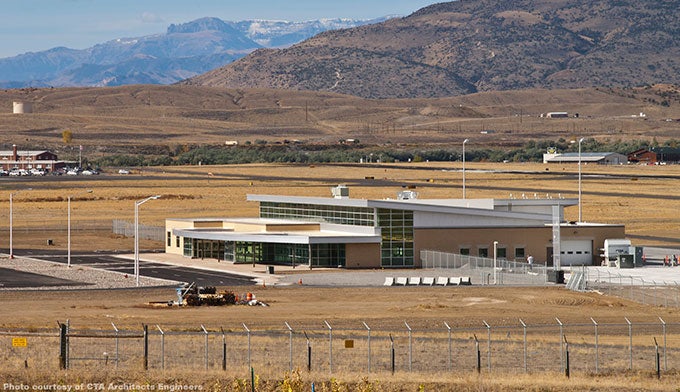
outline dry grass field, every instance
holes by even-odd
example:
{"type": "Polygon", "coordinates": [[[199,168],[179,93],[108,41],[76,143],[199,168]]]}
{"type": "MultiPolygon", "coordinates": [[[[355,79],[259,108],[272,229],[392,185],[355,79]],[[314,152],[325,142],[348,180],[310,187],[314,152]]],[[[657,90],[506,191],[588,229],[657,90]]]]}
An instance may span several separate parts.
{"type": "MultiPolygon", "coordinates": [[[[106,328],[113,322],[122,327],[138,328],[143,323],[178,328],[239,328],[244,321],[253,329],[281,328],[285,321],[301,325],[317,325],[322,329],[324,319],[336,326],[359,327],[363,321],[377,328],[394,328],[407,320],[416,329],[427,329],[446,321],[457,327],[481,325],[483,320],[496,325],[516,325],[519,317],[529,324],[553,323],[556,316],[566,323],[588,323],[593,316],[601,322],[621,322],[625,316],[635,323],[662,317],[669,323],[680,322],[680,311],[643,305],[594,293],[576,293],[557,288],[493,288],[471,287],[449,292],[432,288],[320,288],[297,286],[293,287],[259,287],[251,289],[270,307],[186,308],[149,308],[147,302],[173,299],[172,289],[97,291],[52,291],[38,292],[0,291],[4,327],[54,327],[56,320],[70,319],[73,325],[106,328]]],[[[348,184],[352,198],[393,198],[403,186],[415,186],[420,198],[458,198],[462,196],[460,162],[448,163],[345,165],[246,165],[143,168],[130,175],[107,174],[88,177],[3,178],[0,182],[0,243],[7,247],[9,193],[14,192],[14,248],[60,251],[66,249],[66,198],[72,194],[73,251],[133,250],[132,240],[111,235],[111,219],[133,220],[134,201],[158,194],[162,197],[140,208],[140,223],[163,226],[164,217],[255,216],[257,204],[244,201],[247,194],[283,194],[307,196],[330,196],[330,186],[348,184]]],[[[680,166],[583,166],[583,215],[585,221],[623,224],[636,245],[678,246],[680,198],[675,191],[680,183],[680,166]]],[[[677,390],[675,370],[658,381],[648,372],[593,376],[582,374],[568,380],[554,374],[520,375],[438,375],[398,374],[387,380],[353,374],[335,375],[337,384],[333,389],[326,374],[282,376],[280,380],[262,380],[258,391],[287,390],[281,382],[292,383],[291,391],[309,390],[310,381],[317,381],[317,390],[350,391],[482,390],[486,391],[531,390],[575,391],[580,390],[677,390]]],[[[532,197],[577,197],[577,165],[509,164],[467,163],[466,178],[467,193],[470,198],[525,196],[532,197]]],[[[47,375],[31,368],[23,372],[0,372],[0,379],[31,384],[59,380],[66,384],[91,381],[106,382],[160,382],[199,383],[209,390],[249,390],[237,380],[245,374],[224,376],[214,372],[177,372],[121,373],[109,370],[94,374],[78,371],[47,375]]],[[[142,242],[143,249],[161,248],[162,243],[142,242]]],[[[566,218],[575,221],[577,213],[575,206],[566,218]]]]}
{"type": "Polygon", "coordinates": [[[623,90],[613,89],[541,90],[489,92],[451,98],[372,100],[337,94],[278,90],[241,90],[179,86],[145,86],[137,85],[111,88],[80,88],[0,90],[0,142],[7,150],[15,143],[21,148],[32,145],[55,150],[63,157],[78,154],[73,148],[82,145],[90,158],[113,153],[135,154],[144,152],[151,146],[181,148],[186,145],[224,145],[225,140],[279,142],[296,139],[306,143],[334,144],[340,139],[353,138],[370,145],[397,144],[424,146],[459,146],[462,140],[470,138],[469,148],[520,146],[529,140],[573,140],[585,136],[603,141],[625,139],[657,140],[680,139],[680,107],[673,99],[666,107],[659,102],[677,95],[677,87],[664,85],[623,90]],[[34,114],[12,115],[12,104],[14,100],[34,102],[34,114]],[[555,119],[541,118],[540,113],[566,111],[580,118],[555,119]],[[61,134],[67,129],[73,132],[73,142],[65,147],[61,134]]]}

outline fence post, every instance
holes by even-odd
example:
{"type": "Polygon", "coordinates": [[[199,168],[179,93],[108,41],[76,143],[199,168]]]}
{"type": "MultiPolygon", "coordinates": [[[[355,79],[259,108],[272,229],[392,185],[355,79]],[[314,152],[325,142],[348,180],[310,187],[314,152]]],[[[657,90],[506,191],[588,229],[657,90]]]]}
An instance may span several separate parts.
{"type": "Polygon", "coordinates": [[[624,317],[624,318],[628,324],[629,334],[629,370],[632,370],[633,366],[633,356],[632,335],[632,324],[628,319],[624,317]]]}
{"type": "Polygon", "coordinates": [[[450,372],[452,369],[452,333],[451,328],[446,321],[444,324],[446,327],[448,331],[448,350],[447,367],[450,372]]]}
{"type": "Polygon", "coordinates": [[[293,330],[289,324],[287,323],[289,322],[284,322],[289,331],[289,372],[292,373],[293,363],[293,330]]]}
{"type": "Polygon", "coordinates": [[[591,316],[591,319],[594,325],[595,333],[595,370],[596,374],[599,373],[599,342],[598,327],[598,323],[591,316]]]}
{"type": "Polygon", "coordinates": [[[164,332],[158,324],[157,323],[157,328],[159,331],[161,335],[161,369],[163,370],[165,369],[164,354],[164,332]]]}
{"type": "Polygon", "coordinates": [[[224,330],[221,326],[222,340],[222,370],[226,370],[227,358],[227,352],[226,335],[224,330]]]}
{"type": "Polygon", "coordinates": [[[115,358],[116,367],[117,369],[119,362],[119,330],[115,325],[113,322],[111,323],[114,329],[116,334],[115,343],[115,358]]]}
{"type": "Polygon", "coordinates": [[[491,327],[487,322],[483,320],[483,322],[487,329],[487,359],[489,373],[491,370],[491,327]]]}
{"type": "Polygon", "coordinates": [[[667,371],[667,359],[666,352],[667,354],[666,335],[666,324],[664,320],[660,317],[659,316],[659,320],[660,320],[662,324],[663,337],[663,341],[664,349],[663,347],[664,361],[664,371],[667,371]]]}
{"type": "Polygon", "coordinates": [[[372,372],[371,371],[371,330],[369,326],[364,322],[363,323],[363,324],[367,330],[367,335],[368,355],[368,362],[367,360],[368,366],[368,373],[372,372]]]}
{"type": "Polygon", "coordinates": [[[249,328],[247,327],[245,323],[242,323],[243,326],[247,333],[248,347],[248,367],[252,368],[251,361],[251,332],[249,328]]]}
{"type": "Polygon", "coordinates": [[[391,333],[389,334],[390,342],[391,362],[391,371],[393,375],[395,372],[395,356],[394,341],[391,333]]]}
{"type": "Polygon", "coordinates": [[[149,352],[148,341],[148,325],[144,324],[143,325],[143,339],[144,351],[143,366],[144,370],[148,370],[148,356],[149,352]]]}
{"type": "Polygon", "coordinates": [[[654,337],[655,351],[655,361],[656,369],[657,379],[660,379],[661,372],[660,369],[660,364],[659,347],[657,342],[656,337],[654,337]]]}
{"type": "Polygon", "coordinates": [[[412,370],[412,330],[411,328],[406,321],[404,323],[408,331],[409,347],[408,357],[409,361],[409,372],[413,371],[412,370]]]}
{"type": "Polygon", "coordinates": [[[65,359],[66,369],[70,369],[70,337],[69,339],[70,331],[70,319],[67,319],[66,322],[66,340],[65,338],[66,354],[65,359]]]}
{"type": "Polygon", "coordinates": [[[204,325],[201,325],[201,329],[203,330],[205,336],[204,339],[204,365],[206,371],[208,368],[208,358],[209,354],[208,349],[208,336],[209,334],[204,325]]]}
{"type": "Polygon", "coordinates": [[[306,331],[303,331],[304,334],[306,339],[307,347],[307,368],[308,372],[311,372],[311,367],[312,359],[311,361],[312,354],[312,350],[310,341],[306,331]]]}
{"type": "Polygon", "coordinates": [[[329,331],[329,366],[330,372],[332,375],[333,371],[333,357],[332,336],[332,328],[330,324],[325,320],[324,321],[329,331]]]}
{"type": "Polygon", "coordinates": [[[523,321],[521,318],[519,320],[523,327],[523,352],[524,364],[524,368],[525,374],[528,370],[527,361],[527,326],[523,321]]]}
{"type": "Polygon", "coordinates": [[[67,369],[67,357],[68,353],[67,348],[67,328],[66,324],[59,323],[60,333],[60,352],[59,359],[60,369],[67,369]]]}
{"type": "Polygon", "coordinates": [[[555,318],[559,325],[560,333],[559,343],[560,345],[560,358],[561,368],[565,369],[564,368],[564,360],[563,335],[564,337],[563,330],[563,324],[557,317],[555,318]]]}
{"type": "Polygon", "coordinates": [[[473,336],[475,341],[476,355],[476,369],[478,374],[481,373],[481,354],[479,344],[479,342],[476,336],[476,334],[473,334],[473,336]]]}
{"type": "Polygon", "coordinates": [[[570,376],[570,371],[569,352],[569,344],[567,340],[566,336],[564,336],[565,350],[565,356],[566,360],[565,365],[565,375],[568,379],[570,376]]]}

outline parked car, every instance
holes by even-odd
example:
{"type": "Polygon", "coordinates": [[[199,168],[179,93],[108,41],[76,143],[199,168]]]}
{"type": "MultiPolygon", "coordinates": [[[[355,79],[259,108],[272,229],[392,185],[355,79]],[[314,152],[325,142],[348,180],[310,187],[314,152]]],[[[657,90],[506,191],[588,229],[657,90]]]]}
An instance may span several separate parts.
{"type": "Polygon", "coordinates": [[[130,174],[129,170],[124,169],[120,169],[118,172],[118,174],[130,174]]]}

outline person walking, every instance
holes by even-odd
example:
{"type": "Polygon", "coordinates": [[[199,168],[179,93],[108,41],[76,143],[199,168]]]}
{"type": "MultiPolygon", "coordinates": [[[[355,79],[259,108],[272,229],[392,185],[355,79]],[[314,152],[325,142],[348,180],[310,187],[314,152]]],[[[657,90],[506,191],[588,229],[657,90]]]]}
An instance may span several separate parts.
{"type": "Polygon", "coordinates": [[[530,272],[532,269],[533,264],[534,260],[533,256],[531,255],[530,254],[527,258],[527,260],[529,267],[530,272]]]}

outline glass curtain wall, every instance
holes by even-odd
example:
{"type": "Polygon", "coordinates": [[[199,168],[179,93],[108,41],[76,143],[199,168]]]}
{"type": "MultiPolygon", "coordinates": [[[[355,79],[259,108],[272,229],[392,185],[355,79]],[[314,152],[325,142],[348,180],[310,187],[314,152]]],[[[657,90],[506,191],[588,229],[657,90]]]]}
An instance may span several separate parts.
{"type": "Polygon", "coordinates": [[[414,266],[414,253],[413,212],[402,210],[378,209],[378,225],[381,229],[382,236],[381,253],[381,267],[410,267],[414,266]]]}
{"type": "Polygon", "coordinates": [[[374,226],[374,209],[366,207],[333,206],[310,204],[270,202],[260,202],[260,217],[265,218],[286,219],[302,221],[323,222],[338,224],[364,226],[374,226]]]}

